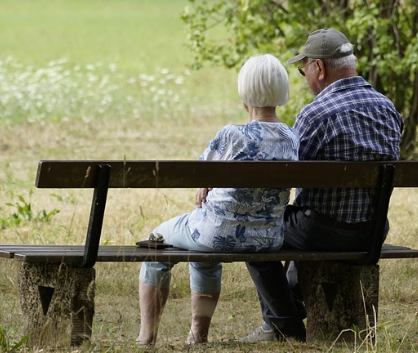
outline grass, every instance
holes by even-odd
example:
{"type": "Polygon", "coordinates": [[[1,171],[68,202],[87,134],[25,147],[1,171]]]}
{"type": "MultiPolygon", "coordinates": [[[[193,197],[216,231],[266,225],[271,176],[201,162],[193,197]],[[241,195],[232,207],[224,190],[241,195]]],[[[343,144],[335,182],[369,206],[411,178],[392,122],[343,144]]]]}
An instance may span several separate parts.
{"type": "MultiPolygon", "coordinates": [[[[90,192],[69,190],[39,190],[33,187],[37,163],[41,159],[196,159],[219,128],[226,123],[246,122],[247,117],[236,94],[236,73],[214,68],[192,73],[188,69],[188,55],[183,45],[185,39],[179,13],[187,1],[151,0],[89,0],[1,0],[0,5],[0,37],[2,41],[0,60],[0,125],[2,132],[0,143],[0,219],[4,220],[0,233],[1,243],[56,244],[75,244],[83,242],[91,198],[90,192]],[[56,209],[60,212],[42,220],[43,211],[48,215],[56,209]],[[10,222],[17,216],[20,222],[10,222]]],[[[382,260],[378,338],[376,347],[357,344],[351,347],[288,343],[240,345],[233,341],[259,325],[261,320],[255,289],[243,264],[225,264],[222,296],[214,318],[208,346],[187,348],[183,344],[189,328],[189,285],[187,264],[179,264],[175,269],[171,294],[161,326],[158,347],[159,352],[300,352],[418,352],[417,292],[418,260],[382,260]]],[[[132,345],[139,329],[139,311],[137,302],[138,264],[97,264],[96,312],[91,346],[81,348],[79,352],[134,352],[132,345]]],[[[194,189],[175,190],[110,190],[102,240],[103,244],[130,244],[145,237],[149,230],[165,219],[192,209],[194,189]]],[[[9,346],[0,349],[5,352],[22,339],[23,320],[18,301],[17,279],[18,264],[11,261],[0,260],[0,326],[9,346]]],[[[400,189],[394,192],[390,211],[391,231],[388,242],[416,247],[418,223],[417,190],[400,189]]],[[[300,102],[279,111],[285,117],[294,116],[300,102]]],[[[293,89],[294,104],[303,88],[299,86],[293,89]]]]}
{"type": "Polygon", "coordinates": [[[128,70],[135,72],[145,71],[155,64],[157,56],[158,64],[163,67],[184,64],[184,51],[180,50],[186,37],[176,34],[182,32],[182,24],[178,19],[178,13],[187,2],[183,0],[172,2],[164,0],[143,0],[139,3],[131,0],[92,0],[87,2],[82,0],[45,0],[23,1],[5,0],[1,2],[0,29],[4,46],[2,55],[6,56],[11,55],[31,65],[36,64],[41,65],[47,61],[55,60],[63,56],[69,58],[74,64],[85,65],[100,61],[106,64],[116,63],[128,70]]]}

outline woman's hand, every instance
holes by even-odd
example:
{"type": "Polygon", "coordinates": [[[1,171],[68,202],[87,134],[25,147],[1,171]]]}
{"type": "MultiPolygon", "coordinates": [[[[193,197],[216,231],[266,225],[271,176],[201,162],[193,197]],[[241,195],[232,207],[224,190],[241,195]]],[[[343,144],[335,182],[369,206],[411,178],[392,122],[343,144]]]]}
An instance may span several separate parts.
{"type": "Polygon", "coordinates": [[[197,191],[196,195],[195,200],[196,207],[200,208],[202,207],[202,203],[206,202],[206,199],[209,192],[210,190],[211,192],[212,188],[201,188],[197,191]]]}

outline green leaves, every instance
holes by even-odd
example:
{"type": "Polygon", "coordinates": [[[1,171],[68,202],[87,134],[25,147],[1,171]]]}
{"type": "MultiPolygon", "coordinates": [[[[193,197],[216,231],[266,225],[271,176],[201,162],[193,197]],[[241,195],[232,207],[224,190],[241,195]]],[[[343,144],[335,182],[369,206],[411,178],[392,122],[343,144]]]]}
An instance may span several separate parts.
{"type": "Polygon", "coordinates": [[[414,83],[418,74],[418,3],[413,0],[398,1],[394,0],[358,0],[350,1],[342,0],[288,1],[266,0],[189,0],[193,5],[187,8],[182,17],[185,23],[189,41],[188,46],[193,55],[195,68],[200,68],[207,63],[224,66],[228,68],[239,68],[248,57],[256,53],[269,52],[284,60],[298,53],[305,42],[309,33],[319,28],[332,27],[344,32],[355,46],[355,53],[358,59],[358,72],[368,80],[376,89],[389,97],[394,103],[405,119],[412,119],[407,125],[403,145],[403,157],[411,157],[414,150],[416,125],[418,125],[418,106],[413,102],[418,101],[418,88],[414,83]]]}
{"type": "Polygon", "coordinates": [[[12,208],[12,212],[6,216],[0,217],[0,229],[3,229],[11,227],[16,227],[24,224],[28,222],[49,222],[53,216],[60,212],[56,208],[51,211],[41,210],[35,213],[32,209],[32,205],[30,201],[26,201],[22,195],[17,195],[17,199],[12,203],[6,203],[6,205],[12,208]]]}
{"type": "Polygon", "coordinates": [[[0,352],[5,352],[9,353],[18,351],[20,349],[25,345],[27,340],[30,337],[26,336],[25,336],[21,339],[19,341],[15,341],[14,337],[15,335],[16,334],[10,331],[5,331],[0,325],[0,352]]]}

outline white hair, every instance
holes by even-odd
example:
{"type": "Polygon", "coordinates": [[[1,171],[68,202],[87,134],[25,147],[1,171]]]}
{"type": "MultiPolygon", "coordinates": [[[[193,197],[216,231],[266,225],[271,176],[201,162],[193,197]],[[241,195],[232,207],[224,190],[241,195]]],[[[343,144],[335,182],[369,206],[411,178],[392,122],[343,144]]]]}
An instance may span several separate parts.
{"type": "Polygon", "coordinates": [[[253,107],[274,107],[283,105],[288,101],[289,91],[289,82],[287,72],[279,60],[274,56],[270,54],[263,54],[250,57],[243,65],[238,75],[238,92],[242,100],[249,105],[253,107]]]}
{"type": "MultiPolygon", "coordinates": [[[[322,59],[326,66],[330,67],[330,68],[335,70],[342,69],[356,69],[356,65],[357,59],[354,54],[338,58],[328,59],[322,59]]],[[[353,49],[353,45],[350,43],[345,43],[339,48],[339,52],[343,53],[347,53],[353,49]]]]}
{"type": "Polygon", "coordinates": [[[356,65],[357,59],[354,54],[351,54],[351,55],[344,57],[332,59],[322,59],[326,66],[330,67],[330,68],[335,70],[342,69],[356,69],[356,65]]]}

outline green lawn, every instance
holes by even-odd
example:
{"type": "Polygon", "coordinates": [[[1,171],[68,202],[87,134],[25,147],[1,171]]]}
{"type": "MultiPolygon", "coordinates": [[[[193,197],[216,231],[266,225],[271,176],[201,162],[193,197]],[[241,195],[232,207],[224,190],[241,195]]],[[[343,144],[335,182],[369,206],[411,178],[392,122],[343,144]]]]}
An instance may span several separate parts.
{"type": "Polygon", "coordinates": [[[179,14],[188,2],[184,0],[119,0],[115,1],[109,0],[1,0],[0,5],[0,35],[2,46],[1,57],[10,55],[27,64],[43,65],[49,61],[65,57],[75,64],[91,64],[97,62],[108,64],[115,63],[125,70],[132,72],[141,72],[159,67],[178,68],[188,64],[187,53],[182,49],[186,36],[182,36],[183,28],[179,14]]]}

